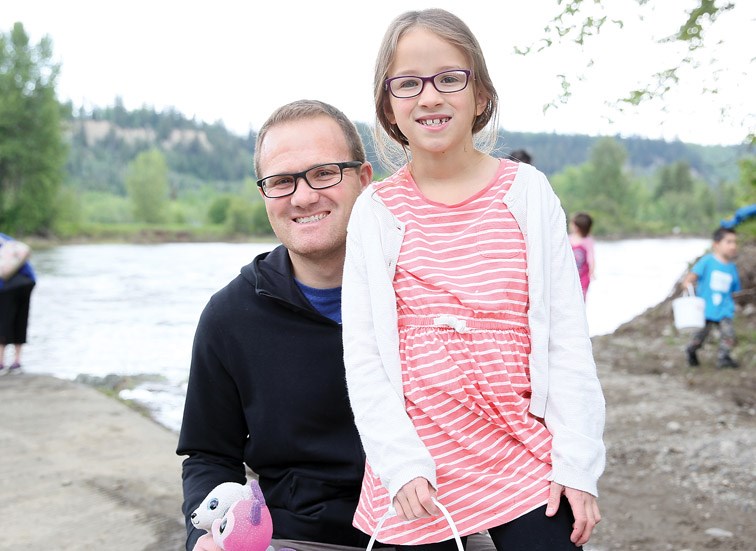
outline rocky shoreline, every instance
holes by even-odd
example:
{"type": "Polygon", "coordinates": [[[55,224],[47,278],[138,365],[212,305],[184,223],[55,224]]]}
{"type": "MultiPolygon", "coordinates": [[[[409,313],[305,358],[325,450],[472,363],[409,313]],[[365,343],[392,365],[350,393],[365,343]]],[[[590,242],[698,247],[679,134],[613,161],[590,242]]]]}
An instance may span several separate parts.
{"type": "Polygon", "coordinates": [[[607,400],[607,425],[605,435],[608,454],[606,471],[600,482],[600,502],[604,518],[590,544],[602,550],[661,550],[692,551],[701,549],[752,550],[756,539],[756,524],[752,521],[756,508],[756,307],[754,296],[756,272],[756,243],[741,244],[738,263],[744,291],[739,294],[735,324],[738,341],[736,355],[742,366],[738,369],[719,370],[714,367],[716,347],[710,344],[700,354],[702,367],[688,368],[683,350],[691,334],[675,330],[672,320],[671,301],[676,294],[617,329],[614,334],[593,338],[594,353],[607,400]]]}

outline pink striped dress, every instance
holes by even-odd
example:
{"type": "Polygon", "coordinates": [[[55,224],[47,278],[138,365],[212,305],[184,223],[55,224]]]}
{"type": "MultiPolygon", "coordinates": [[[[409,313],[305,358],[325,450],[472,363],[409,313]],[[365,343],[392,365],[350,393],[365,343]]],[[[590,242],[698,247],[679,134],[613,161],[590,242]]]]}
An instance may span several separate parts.
{"type": "MultiPolygon", "coordinates": [[[[503,159],[491,185],[462,203],[450,206],[432,202],[421,194],[406,167],[377,187],[379,196],[406,227],[394,280],[397,302],[405,405],[418,433],[436,462],[439,499],[448,509],[462,536],[509,522],[547,502],[549,487],[551,436],[541,420],[528,413],[530,401],[528,299],[525,240],[518,225],[502,200],[517,173],[517,164],[503,159]]],[[[394,516],[386,521],[378,538],[381,542],[406,545],[440,542],[454,537],[443,516],[404,523],[394,516]]],[[[368,463],[354,525],[370,535],[389,506],[389,495],[368,463]]]]}

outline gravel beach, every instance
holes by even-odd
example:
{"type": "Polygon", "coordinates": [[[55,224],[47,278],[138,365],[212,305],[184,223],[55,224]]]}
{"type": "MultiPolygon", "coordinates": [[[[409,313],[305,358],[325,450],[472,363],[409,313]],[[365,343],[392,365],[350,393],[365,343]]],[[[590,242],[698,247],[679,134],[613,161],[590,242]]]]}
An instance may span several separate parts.
{"type": "MultiPolygon", "coordinates": [[[[634,550],[648,551],[753,550],[756,539],[756,359],[756,244],[752,243],[741,254],[741,270],[745,291],[739,300],[736,328],[740,342],[735,352],[742,365],[738,370],[718,370],[712,366],[716,348],[710,344],[701,354],[702,366],[693,370],[685,364],[683,348],[689,336],[673,329],[670,298],[609,335],[593,338],[594,353],[607,400],[607,467],[599,487],[603,519],[585,551],[634,550]]],[[[27,549],[136,551],[183,550],[184,529],[181,517],[181,458],[175,455],[177,435],[127,405],[90,386],[40,375],[20,374],[0,377],[0,522],[2,526],[0,550],[27,549]]]]}
{"type": "Polygon", "coordinates": [[[0,425],[0,516],[2,527],[0,549],[19,549],[69,551],[104,549],[111,551],[158,551],[183,549],[185,531],[181,515],[181,458],[175,455],[177,435],[124,404],[91,387],[46,376],[19,374],[0,377],[0,401],[2,413],[0,425]]]}

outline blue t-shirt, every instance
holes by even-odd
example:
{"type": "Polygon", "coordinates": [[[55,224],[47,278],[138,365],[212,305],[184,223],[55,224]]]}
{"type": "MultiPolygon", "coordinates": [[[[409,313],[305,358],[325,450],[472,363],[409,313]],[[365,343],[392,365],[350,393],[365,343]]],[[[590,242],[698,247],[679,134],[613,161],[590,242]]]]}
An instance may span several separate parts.
{"type": "Polygon", "coordinates": [[[710,321],[718,322],[725,318],[730,318],[734,317],[735,308],[732,294],[741,288],[736,266],[733,262],[721,263],[712,253],[704,255],[693,267],[691,271],[699,277],[696,286],[696,294],[705,299],[705,318],[710,321]]]}
{"type": "Polygon", "coordinates": [[[342,324],[341,309],[341,287],[326,289],[318,289],[307,286],[296,280],[298,286],[308,300],[317,311],[324,316],[329,318],[339,324],[342,324]]]}

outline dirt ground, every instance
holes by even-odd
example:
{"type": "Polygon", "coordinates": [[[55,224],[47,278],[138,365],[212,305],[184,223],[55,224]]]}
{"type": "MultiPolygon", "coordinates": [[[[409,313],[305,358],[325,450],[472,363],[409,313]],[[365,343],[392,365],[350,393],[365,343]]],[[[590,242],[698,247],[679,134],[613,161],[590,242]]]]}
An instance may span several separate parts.
{"type": "MultiPolygon", "coordinates": [[[[686,366],[683,349],[690,335],[678,333],[673,327],[670,298],[607,336],[593,338],[594,352],[607,400],[607,469],[600,482],[600,504],[604,518],[585,551],[634,550],[651,551],[756,550],[756,351],[756,242],[742,247],[738,262],[745,290],[739,298],[735,324],[739,342],[734,354],[742,365],[738,370],[718,370],[713,366],[716,347],[710,344],[701,354],[702,367],[694,369],[686,366]]],[[[0,431],[0,513],[3,528],[0,549],[108,549],[112,551],[150,551],[183,549],[184,530],[181,518],[180,459],[174,453],[177,436],[118,401],[90,387],[45,376],[15,375],[0,378],[0,402],[4,409],[0,431]]]]}
{"type": "Polygon", "coordinates": [[[745,290],[739,295],[735,323],[738,343],[734,354],[742,366],[738,369],[715,369],[716,339],[699,351],[702,367],[688,368],[683,350],[691,334],[674,329],[670,298],[618,329],[614,334],[594,338],[594,353],[607,400],[607,424],[605,434],[608,454],[606,471],[600,482],[600,504],[604,518],[587,550],[756,550],[756,390],[756,388],[756,243],[742,244],[737,262],[745,290]]]}
{"type": "Polygon", "coordinates": [[[177,436],[135,410],[89,386],[44,375],[16,374],[0,377],[0,401],[3,413],[0,422],[0,550],[42,550],[69,551],[96,550],[123,551],[177,551],[183,548],[185,533],[181,512],[181,460],[175,453],[177,436]]]}

